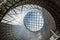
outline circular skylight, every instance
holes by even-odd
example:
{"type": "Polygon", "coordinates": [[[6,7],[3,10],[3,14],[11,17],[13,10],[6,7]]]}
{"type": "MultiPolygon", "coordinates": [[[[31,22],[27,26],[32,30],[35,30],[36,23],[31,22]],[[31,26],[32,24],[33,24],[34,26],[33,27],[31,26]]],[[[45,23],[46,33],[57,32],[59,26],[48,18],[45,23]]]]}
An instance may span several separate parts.
{"type": "Polygon", "coordinates": [[[28,12],[27,13],[27,14],[24,19],[24,23],[27,28],[31,31],[36,31],[41,30],[41,29],[43,26],[44,22],[42,14],[43,13],[39,11],[41,10],[33,9],[28,12]]]}

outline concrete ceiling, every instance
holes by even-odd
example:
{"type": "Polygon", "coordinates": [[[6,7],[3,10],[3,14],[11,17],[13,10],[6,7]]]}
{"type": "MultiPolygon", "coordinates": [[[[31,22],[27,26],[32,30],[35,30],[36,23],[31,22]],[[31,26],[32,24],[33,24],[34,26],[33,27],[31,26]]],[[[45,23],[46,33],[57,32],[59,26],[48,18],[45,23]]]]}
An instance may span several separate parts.
{"type": "MultiPolygon", "coordinates": [[[[20,0],[22,1],[17,0],[19,1],[9,0],[8,1],[1,5],[0,6],[0,22],[2,20],[5,15],[6,15],[8,11],[18,6],[26,4],[35,4],[41,6],[49,11],[53,17],[56,23],[57,30],[59,30],[60,32],[60,0],[29,0],[31,1],[27,0],[20,0]]],[[[11,40],[11,39],[10,38],[10,40],[11,40]]]]}

